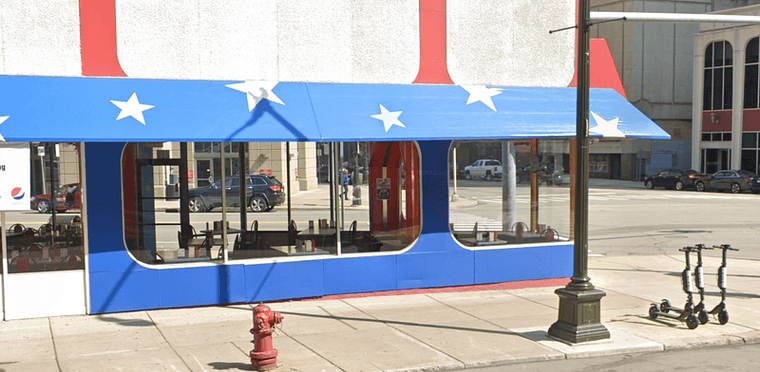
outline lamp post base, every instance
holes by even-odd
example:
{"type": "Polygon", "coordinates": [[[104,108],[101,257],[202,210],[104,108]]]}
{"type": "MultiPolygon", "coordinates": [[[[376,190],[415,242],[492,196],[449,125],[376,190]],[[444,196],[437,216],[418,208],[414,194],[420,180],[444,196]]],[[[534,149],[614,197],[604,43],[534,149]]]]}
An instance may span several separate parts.
{"type": "Polygon", "coordinates": [[[606,292],[596,289],[575,289],[566,287],[555,290],[555,292],[559,297],[559,316],[558,321],[551,326],[548,332],[549,335],[571,343],[580,343],[606,339],[610,338],[610,334],[606,327],[601,324],[600,313],[600,299],[606,295],[606,292]]]}

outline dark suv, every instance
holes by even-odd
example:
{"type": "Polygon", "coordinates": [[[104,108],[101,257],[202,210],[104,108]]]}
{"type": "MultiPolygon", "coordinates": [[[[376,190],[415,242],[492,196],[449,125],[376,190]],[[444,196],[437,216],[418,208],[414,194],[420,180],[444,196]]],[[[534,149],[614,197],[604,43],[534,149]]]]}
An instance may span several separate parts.
{"type": "MultiPolygon", "coordinates": [[[[284,202],[285,197],[282,185],[275,177],[262,175],[248,175],[246,187],[247,207],[254,212],[260,212],[267,211],[284,202]]],[[[191,212],[199,212],[208,211],[214,208],[222,205],[221,192],[222,188],[220,179],[214,183],[206,187],[193,189],[189,190],[189,208],[191,212]]],[[[240,178],[236,176],[234,177],[227,177],[225,182],[226,192],[226,201],[228,207],[234,207],[239,206],[240,196],[240,178]]]]}

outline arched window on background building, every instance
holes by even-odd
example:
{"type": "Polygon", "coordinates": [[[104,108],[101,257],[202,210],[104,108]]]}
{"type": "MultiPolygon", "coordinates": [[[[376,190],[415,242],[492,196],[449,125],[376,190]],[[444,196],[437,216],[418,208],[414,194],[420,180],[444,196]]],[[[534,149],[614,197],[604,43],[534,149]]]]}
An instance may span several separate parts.
{"type": "Polygon", "coordinates": [[[703,111],[720,110],[728,110],[732,108],[733,52],[731,44],[726,41],[718,41],[708,45],[705,51],[703,106],[703,111]]]}

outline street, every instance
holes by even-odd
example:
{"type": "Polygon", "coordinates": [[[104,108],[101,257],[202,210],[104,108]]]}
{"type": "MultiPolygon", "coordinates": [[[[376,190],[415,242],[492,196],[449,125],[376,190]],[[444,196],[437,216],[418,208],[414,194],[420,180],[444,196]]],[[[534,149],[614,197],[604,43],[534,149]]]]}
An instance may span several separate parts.
{"type": "MultiPolygon", "coordinates": [[[[499,372],[507,370],[525,372],[541,372],[549,370],[559,370],[567,372],[589,372],[593,371],[618,372],[637,372],[641,371],[658,372],[685,370],[736,372],[746,372],[757,371],[760,360],[760,345],[756,344],[750,345],[716,347],[679,350],[663,353],[642,353],[590,358],[560,360],[471,369],[466,370],[476,372],[499,372]]],[[[454,371],[466,371],[463,368],[454,371]]]]}

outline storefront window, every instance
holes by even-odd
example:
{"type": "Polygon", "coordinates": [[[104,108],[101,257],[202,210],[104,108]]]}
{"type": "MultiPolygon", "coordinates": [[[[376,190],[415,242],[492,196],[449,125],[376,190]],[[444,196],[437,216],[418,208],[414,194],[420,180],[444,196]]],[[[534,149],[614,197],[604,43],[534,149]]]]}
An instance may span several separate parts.
{"type": "Polygon", "coordinates": [[[5,236],[7,247],[4,255],[7,259],[8,273],[16,273],[84,269],[83,261],[84,243],[81,211],[83,198],[80,180],[80,157],[79,144],[63,143],[25,143],[8,145],[24,150],[21,156],[13,154],[13,159],[3,159],[4,165],[6,161],[21,162],[29,169],[29,187],[17,187],[6,197],[26,201],[25,210],[5,211],[5,236]],[[24,194],[28,194],[28,199],[24,198],[24,194]]]}
{"type": "Polygon", "coordinates": [[[570,237],[570,210],[569,140],[537,140],[478,141],[454,141],[449,152],[450,169],[457,169],[451,174],[449,188],[451,204],[449,210],[450,230],[457,241],[468,247],[476,247],[568,241],[570,237]]]}
{"type": "Polygon", "coordinates": [[[348,143],[255,143],[195,144],[165,143],[161,144],[131,143],[126,146],[122,158],[124,225],[125,242],[133,256],[144,263],[161,264],[268,258],[292,258],[299,259],[347,254],[362,254],[405,249],[420,233],[419,150],[414,142],[352,142],[348,143]],[[240,149],[244,151],[211,157],[193,151],[197,149],[240,149]],[[201,183],[201,178],[210,177],[204,169],[214,169],[213,176],[201,183]],[[225,168],[213,168],[212,164],[228,164],[225,168]],[[170,156],[157,156],[167,150],[170,156]],[[241,180],[241,168],[245,175],[241,180]],[[241,192],[244,183],[246,192],[241,192]]]}

